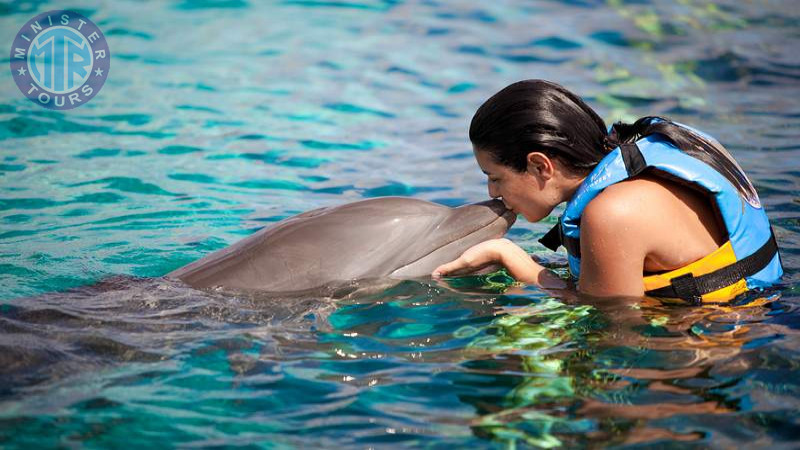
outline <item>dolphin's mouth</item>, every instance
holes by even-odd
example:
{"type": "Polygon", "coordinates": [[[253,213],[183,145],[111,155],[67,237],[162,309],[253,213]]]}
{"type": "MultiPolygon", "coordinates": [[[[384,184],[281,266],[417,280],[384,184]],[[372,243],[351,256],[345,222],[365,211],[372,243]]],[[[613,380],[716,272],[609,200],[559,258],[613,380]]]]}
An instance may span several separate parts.
{"type": "MultiPolygon", "coordinates": [[[[439,248],[445,247],[459,241],[464,240],[481,232],[487,229],[497,227],[503,221],[508,222],[506,227],[499,226],[500,233],[494,235],[487,239],[497,238],[502,237],[505,233],[515,222],[517,218],[517,214],[512,210],[506,207],[502,201],[494,199],[488,201],[476,203],[468,206],[483,206],[487,207],[497,215],[486,223],[480,223],[474,228],[463,235],[442,244],[439,248]]],[[[435,252],[436,249],[428,254],[435,252]]],[[[421,259],[428,255],[424,255],[421,259]]]]}
{"type": "Polygon", "coordinates": [[[423,255],[393,271],[389,276],[399,276],[403,277],[427,275],[438,266],[455,259],[468,248],[484,241],[503,237],[516,220],[517,216],[513,211],[505,207],[503,203],[497,200],[481,203],[491,209],[498,215],[487,223],[483,223],[464,234],[445,242],[423,255]],[[487,233],[487,229],[495,231],[487,233]]]}
{"type": "Polygon", "coordinates": [[[504,219],[508,221],[509,223],[508,227],[510,228],[515,222],[517,218],[517,213],[512,210],[508,209],[497,219],[504,219]]]}
{"type": "MultiPolygon", "coordinates": [[[[487,225],[461,238],[464,239],[481,231],[484,229],[492,227],[500,221],[506,221],[508,224],[505,230],[501,230],[494,238],[499,238],[505,235],[507,231],[515,222],[517,218],[517,214],[513,211],[509,209],[505,209],[507,210],[487,225]]],[[[455,242],[459,240],[453,241],[455,242]]]]}
{"type": "MultiPolygon", "coordinates": [[[[514,224],[518,216],[516,212],[506,207],[502,201],[496,200],[489,200],[491,201],[478,203],[485,205],[493,210],[497,215],[497,217],[486,224],[481,226],[467,234],[462,238],[466,237],[482,230],[493,226],[501,220],[505,220],[508,224],[506,230],[514,224]]],[[[506,233],[504,233],[497,237],[500,237],[506,233]]]]}

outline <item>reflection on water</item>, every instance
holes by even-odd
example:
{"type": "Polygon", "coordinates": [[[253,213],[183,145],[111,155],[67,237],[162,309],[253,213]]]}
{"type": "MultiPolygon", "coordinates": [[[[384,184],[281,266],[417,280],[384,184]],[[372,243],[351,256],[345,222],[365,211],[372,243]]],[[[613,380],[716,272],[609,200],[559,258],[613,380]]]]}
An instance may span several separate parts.
{"type": "MultiPolygon", "coordinates": [[[[800,404],[797,281],[800,264],[799,113],[798,13],[792,2],[531,2],[273,1],[175,1],[155,2],[81,2],[79,10],[103,28],[115,60],[103,92],[86,105],[66,113],[43,110],[22,97],[8,76],[0,82],[0,299],[0,448],[153,445],[305,447],[597,447],[602,446],[797,447],[800,404]],[[452,206],[486,199],[485,183],[466,140],[469,118],[484,99],[512,81],[535,77],[556,80],[585,97],[608,122],[651,114],[666,115],[718,136],[748,172],[774,224],[786,272],[783,285],[730,305],[689,308],[620,298],[601,302],[517,286],[503,273],[435,283],[430,280],[408,281],[374,294],[342,299],[265,297],[251,294],[197,291],[157,277],[283,218],[314,208],[382,195],[412,196],[452,206]]],[[[558,271],[565,271],[565,257],[548,253],[536,241],[554,222],[516,224],[509,236],[558,271]]],[[[33,14],[55,8],[37,1],[0,4],[0,42],[7,42],[33,14]]]]}
{"type": "Polygon", "coordinates": [[[546,447],[601,442],[605,444],[629,444],[667,440],[704,442],[722,446],[738,444],[735,434],[750,429],[752,442],[761,444],[795,438],[781,435],[782,430],[769,430],[770,426],[790,427],[796,415],[797,399],[786,398],[777,403],[770,401],[777,395],[794,391],[794,383],[786,379],[784,370],[793,370],[797,364],[796,350],[786,353],[786,348],[796,348],[798,333],[788,326],[776,322],[770,317],[782,308],[776,295],[738,308],[674,308],[615,299],[562,312],[558,318],[567,322],[547,320],[551,308],[523,306],[522,321],[514,313],[497,320],[498,333],[489,340],[512,352],[522,372],[533,373],[513,389],[509,407],[483,417],[478,426],[486,427],[497,436],[523,440],[535,446],[546,447]],[[557,345],[566,335],[570,349],[564,351],[557,345]],[[764,415],[778,421],[763,429],[764,415]],[[775,341],[789,341],[773,348],[767,344],[775,341]]]}
{"type": "Polygon", "coordinates": [[[2,426],[4,441],[15,444],[55,445],[63,439],[101,446],[132,432],[143,433],[138,444],[157,434],[175,443],[274,441],[304,447],[321,443],[353,445],[438,443],[442,441],[471,445],[482,439],[544,447],[670,441],[687,441],[725,446],[745,442],[760,445],[794,442],[798,407],[797,384],[792,375],[798,368],[798,355],[797,306],[775,294],[735,307],[686,308],[629,300],[555,299],[535,290],[514,288],[502,273],[468,279],[474,286],[450,286],[408,281],[374,295],[343,300],[270,298],[218,292],[201,292],[161,279],[115,278],[91,287],[17,301],[4,307],[2,319],[2,426]],[[41,432],[55,426],[59,434],[41,432]]]}

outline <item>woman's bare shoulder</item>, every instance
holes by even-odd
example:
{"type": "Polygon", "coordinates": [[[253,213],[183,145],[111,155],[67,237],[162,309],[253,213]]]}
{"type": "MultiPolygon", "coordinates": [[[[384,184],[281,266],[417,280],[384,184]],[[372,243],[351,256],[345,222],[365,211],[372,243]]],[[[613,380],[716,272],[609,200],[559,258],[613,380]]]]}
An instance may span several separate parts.
{"type": "Polygon", "coordinates": [[[669,219],[664,217],[665,213],[675,206],[675,194],[664,182],[653,177],[639,177],[614,184],[605,189],[587,205],[582,220],[602,219],[606,222],[616,222],[615,225],[624,225],[633,226],[637,224],[652,225],[652,218],[669,219]]]}
{"type": "Polygon", "coordinates": [[[609,235],[615,231],[624,231],[625,246],[645,252],[647,270],[663,270],[680,267],[704,256],[717,248],[725,239],[724,231],[716,220],[709,199],[699,192],[685,185],[651,175],[638,177],[615,184],[607,188],[588,204],[582,219],[582,225],[603,220],[604,225],[595,229],[605,230],[609,235]]]}

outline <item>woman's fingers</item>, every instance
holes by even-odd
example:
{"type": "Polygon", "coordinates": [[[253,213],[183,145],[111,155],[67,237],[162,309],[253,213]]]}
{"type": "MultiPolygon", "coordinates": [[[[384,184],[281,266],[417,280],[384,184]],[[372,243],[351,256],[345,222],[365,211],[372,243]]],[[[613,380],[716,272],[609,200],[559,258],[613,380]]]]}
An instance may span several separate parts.
{"type": "Polygon", "coordinates": [[[437,278],[444,276],[455,276],[472,274],[494,264],[490,262],[478,265],[471,263],[464,257],[461,257],[456,260],[438,267],[432,272],[432,277],[437,278]]]}
{"type": "Polygon", "coordinates": [[[498,247],[505,244],[503,239],[495,239],[480,243],[466,250],[458,259],[442,265],[438,267],[433,271],[432,276],[436,278],[446,275],[462,275],[474,272],[493,263],[498,262],[500,258],[498,247]]]}
{"type": "Polygon", "coordinates": [[[432,275],[434,278],[438,278],[442,276],[448,275],[454,272],[467,266],[463,258],[458,258],[458,259],[442,265],[438,267],[433,271],[432,275]]]}

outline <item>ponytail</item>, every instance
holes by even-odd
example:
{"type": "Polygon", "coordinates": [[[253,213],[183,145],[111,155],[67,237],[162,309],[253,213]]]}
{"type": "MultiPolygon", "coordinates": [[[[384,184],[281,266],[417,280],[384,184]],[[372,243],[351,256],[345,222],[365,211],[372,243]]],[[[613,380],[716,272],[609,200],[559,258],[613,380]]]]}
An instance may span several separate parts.
{"type": "Polygon", "coordinates": [[[676,124],[665,118],[654,116],[647,116],[639,119],[632,124],[618,122],[613,125],[610,133],[605,139],[605,147],[613,149],[622,143],[633,142],[644,137],[654,134],[659,134],[674,146],[689,155],[709,165],[725,177],[737,190],[747,202],[753,205],[760,205],[756,191],[742,169],[725,148],[716,140],[701,135],[688,128],[676,124]]]}

